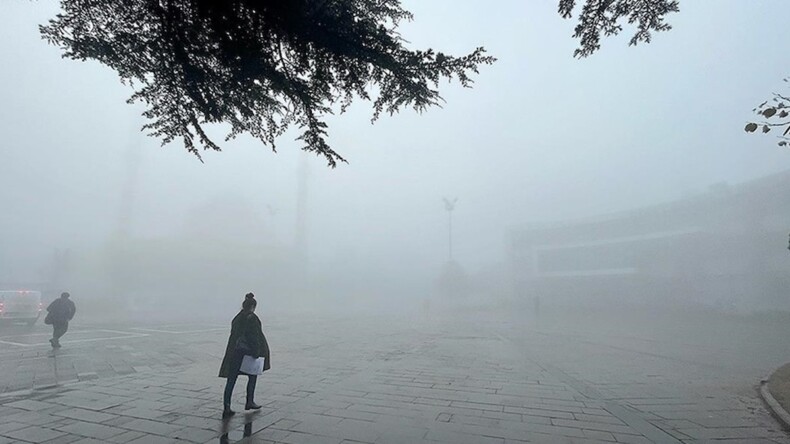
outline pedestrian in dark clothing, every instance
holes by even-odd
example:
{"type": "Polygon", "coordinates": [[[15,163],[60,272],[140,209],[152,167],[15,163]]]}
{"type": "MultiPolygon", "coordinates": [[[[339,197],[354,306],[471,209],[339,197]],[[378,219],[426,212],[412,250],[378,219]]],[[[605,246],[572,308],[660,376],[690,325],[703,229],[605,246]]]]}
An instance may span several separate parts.
{"type": "MultiPolygon", "coordinates": [[[[219,373],[219,377],[227,378],[223,401],[223,417],[229,417],[235,413],[231,408],[232,393],[237,379],[240,374],[245,374],[240,369],[244,355],[249,355],[255,358],[265,358],[263,371],[270,369],[270,353],[268,344],[262,330],[260,319],[254,313],[257,303],[252,293],[248,293],[242,305],[242,309],[232,320],[230,335],[219,373]]],[[[254,393],[258,375],[247,375],[248,379],[245,410],[256,410],[262,407],[254,402],[254,393]]]]}
{"type": "Polygon", "coordinates": [[[45,319],[45,323],[53,325],[53,336],[50,342],[53,348],[61,348],[59,340],[67,331],[69,321],[72,320],[76,312],[76,308],[74,302],[70,300],[70,294],[67,292],[63,292],[60,297],[52,302],[47,308],[48,313],[45,319]]]}

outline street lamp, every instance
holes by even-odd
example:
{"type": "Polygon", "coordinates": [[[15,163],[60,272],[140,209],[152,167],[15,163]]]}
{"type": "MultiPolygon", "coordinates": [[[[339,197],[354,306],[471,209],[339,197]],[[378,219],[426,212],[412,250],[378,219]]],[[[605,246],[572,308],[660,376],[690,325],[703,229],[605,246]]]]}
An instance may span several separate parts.
{"type": "Polygon", "coordinates": [[[443,200],[445,205],[445,209],[448,213],[448,261],[453,261],[452,246],[453,246],[452,239],[452,213],[455,208],[456,203],[458,199],[457,197],[451,200],[445,197],[443,200]]]}
{"type": "Polygon", "coordinates": [[[280,211],[278,208],[276,208],[269,204],[266,205],[266,206],[271,222],[271,230],[273,243],[277,243],[277,229],[275,221],[275,217],[277,216],[280,211]]]}

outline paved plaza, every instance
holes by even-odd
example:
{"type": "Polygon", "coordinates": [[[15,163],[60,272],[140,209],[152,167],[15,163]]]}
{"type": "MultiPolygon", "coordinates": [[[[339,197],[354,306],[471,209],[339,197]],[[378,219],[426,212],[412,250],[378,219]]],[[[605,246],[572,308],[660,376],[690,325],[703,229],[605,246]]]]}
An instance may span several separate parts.
{"type": "Polygon", "coordinates": [[[261,316],[272,350],[272,370],[260,378],[256,399],[264,408],[251,414],[242,412],[244,377],[237,386],[234,407],[239,413],[227,422],[220,418],[223,380],[216,377],[229,329],[221,323],[117,323],[102,325],[78,320],[55,354],[48,348],[46,327],[4,326],[0,328],[0,443],[301,443],[613,443],[699,443],[703,442],[790,443],[789,439],[759,401],[755,387],[759,380],[790,357],[786,339],[790,326],[781,319],[715,315],[590,312],[529,314],[514,309],[474,310],[452,314],[312,316],[261,316]]]}

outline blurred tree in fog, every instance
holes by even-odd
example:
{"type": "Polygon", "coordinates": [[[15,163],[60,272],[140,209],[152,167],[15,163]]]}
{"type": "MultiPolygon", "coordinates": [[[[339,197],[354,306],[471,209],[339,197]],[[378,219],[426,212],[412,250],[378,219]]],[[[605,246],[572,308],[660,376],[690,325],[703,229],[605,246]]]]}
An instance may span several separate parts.
{"type": "MultiPolygon", "coordinates": [[[[145,129],[165,144],[181,137],[186,149],[200,158],[199,147],[221,149],[205,132],[205,124],[224,123],[231,126],[225,140],[247,133],[275,149],[275,140],[292,125],[300,127],[303,149],[324,156],[332,168],[343,158],[328,145],[325,116],[332,113],[336,104],[342,113],[355,97],[373,101],[373,121],[384,111],[391,114],[409,106],[419,112],[442,101],[437,88],[440,80],[456,78],[465,87],[471,86],[470,73],[477,73],[478,66],[496,61],[481,47],[459,58],[431,50],[409,50],[397,30],[400,23],[413,17],[397,0],[61,0],[62,12],[40,29],[46,40],[63,48],[65,57],[80,60],[94,59],[116,70],[123,81],[136,89],[129,101],[147,104],[145,129]]],[[[620,33],[624,21],[638,28],[630,43],[650,42],[650,32],[668,30],[664,15],[678,10],[677,0],[583,0],[574,37],[580,39],[580,46],[573,55],[584,58],[600,48],[600,37],[620,33]]],[[[570,18],[576,8],[576,0],[559,0],[559,13],[570,18]]]]}
{"type": "MultiPolygon", "coordinates": [[[[790,133],[790,98],[790,94],[774,93],[772,98],[763,102],[752,111],[759,116],[760,122],[750,122],[745,126],[745,131],[751,133],[759,131],[763,133],[769,133],[774,128],[785,129],[779,136],[778,146],[788,146],[790,139],[787,134],[790,133]]],[[[784,78],[785,83],[790,82],[790,79],[784,78]]]]}
{"type": "Polygon", "coordinates": [[[231,126],[225,140],[246,132],[275,149],[275,141],[291,124],[300,128],[303,149],[324,156],[331,167],[344,159],[327,144],[325,116],[332,113],[334,104],[343,112],[355,97],[373,101],[373,121],[383,112],[391,114],[409,106],[419,112],[442,101],[437,88],[440,80],[456,78],[465,88],[471,85],[470,73],[477,73],[478,66],[495,61],[481,47],[459,58],[431,50],[410,50],[397,32],[400,23],[413,17],[394,0],[61,0],[62,12],[40,29],[46,40],[63,48],[65,57],[81,60],[94,59],[116,70],[123,81],[136,88],[129,101],[147,104],[145,129],[165,143],[181,137],[186,149],[199,157],[198,145],[216,150],[221,149],[206,133],[203,125],[222,122],[231,126]]]}

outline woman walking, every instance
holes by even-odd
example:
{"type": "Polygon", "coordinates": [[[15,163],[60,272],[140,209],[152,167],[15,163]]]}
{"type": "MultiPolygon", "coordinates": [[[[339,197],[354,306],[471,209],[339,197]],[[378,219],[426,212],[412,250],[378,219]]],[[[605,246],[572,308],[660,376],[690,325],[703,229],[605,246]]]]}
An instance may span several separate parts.
{"type": "MultiPolygon", "coordinates": [[[[241,311],[232,319],[231,331],[226,350],[219,373],[219,377],[227,378],[223,401],[223,417],[228,417],[236,413],[231,408],[232,393],[237,379],[240,374],[247,374],[240,371],[244,355],[249,355],[255,358],[265,358],[263,371],[270,369],[270,351],[265,337],[263,333],[260,320],[254,313],[257,303],[252,293],[248,293],[245,297],[241,311]]],[[[258,375],[248,375],[245,410],[256,410],[262,407],[254,402],[254,393],[258,375]]]]}

